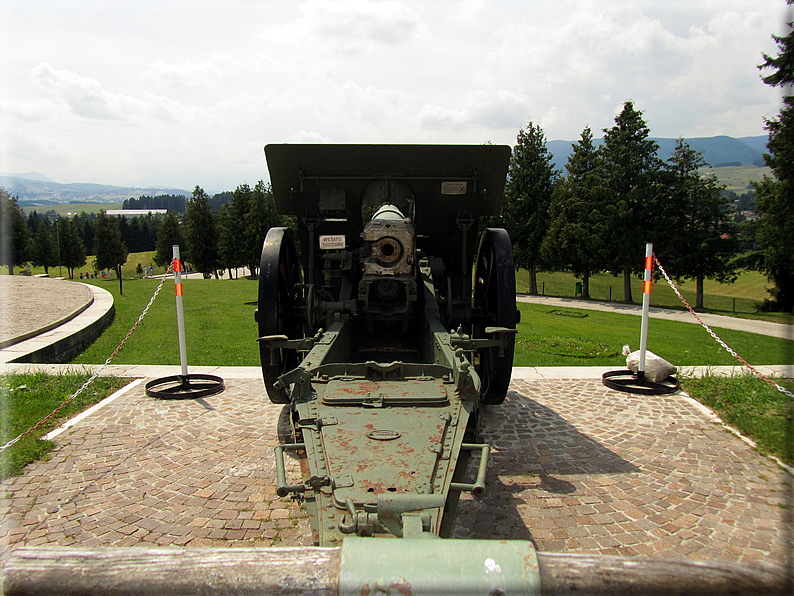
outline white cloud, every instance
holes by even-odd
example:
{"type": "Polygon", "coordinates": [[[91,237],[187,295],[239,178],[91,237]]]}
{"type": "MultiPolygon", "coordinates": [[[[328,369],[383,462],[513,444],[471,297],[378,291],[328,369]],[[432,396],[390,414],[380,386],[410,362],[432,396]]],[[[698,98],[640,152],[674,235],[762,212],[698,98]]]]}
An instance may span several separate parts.
{"type": "Polygon", "coordinates": [[[778,0],[561,0],[551,3],[510,0],[308,0],[302,3],[199,0],[190,3],[117,0],[100,9],[82,0],[66,4],[43,0],[33,3],[10,3],[6,42],[16,57],[3,63],[4,94],[0,98],[0,129],[25,133],[12,149],[20,159],[12,171],[38,170],[53,178],[124,184],[156,172],[167,185],[169,173],[213,189],[222,180],[246,179],[251,183],[266,175],[262,147],[269,142],[359,142],[514,143],[518,130],[530,120],[541,125],[549,139],[576,139],[588,123],[596,136],[615,122],[612,108],[631,98],[643,112],[654,136],[763,135],[763,117],[777,113],[778,92],[761,84],[757,67],[762,51],[776,53],[770,34],[779,34],[785,5],[778,0]]]}
{"type": "Polygon", "coordinates": [[[486,9],[486,4],[485,0],[464,0],[463,2],[457,3],[446,13],[448,19],[463,27],[477,27],[481,22],[483,14],[486,9]]]}
{"type": "Polygon", "coordinates": [[[419,115],[420,125],[432,129],[447,129],[466,128],[473,125],[493,129],[509,129],[516,132],[520,128],[527,112],[527,101],[522,97],[510,91],[504,90],[489,92],[479,92],[467,94],[460,108],[450,108],[426,105],[421,108],[419,115]]]}
{"type": "MultiPolygon", "coordinates": [[[[21,129],[10,129],[4,133],[4,148],[12,161],[39,160],[52,160],[61,162],[70,158],[74,155],[74,151],[68,146],[51,138],[35,135],[21,129]]],[[[14,171],[13,168],[3,168],[3,171],[14,171]]]]}
{"type": "Polygon", "coordinates": [[[140,99],[120,93],[111,93],[105,90],[97,80],[83,76],[68,70],[58,70],[45,62],[34,67],[30,74],[30,81],[35,85],[50,92],[66,104],[77,115],[91,119],[124,121],[134,118],[151,118],[157,120],[169,120],[185,118],[196,114],[196,108],[182,105],[165,97],[145,93],[145,99],[140,99]]]}
{"type": "Polygon", "coordinates": [[[154,61],[146,71],[142,74],[141,79],[146,82],[182,85],[190,87],[201,87],[218,83],[220,79],[231,76],[237,70],[235,61],[231,56],[225,55],[212,54],[205,60],[200,62],[189,60],[182,62],[170,62],[160,59],[154,61]]]}
{"type": "Polygon", "coordinates": [[[397,0],[307,0],[300,5],[301,17],[285,25],[267,26],[261,37],[262,41],[292,46],[299,59],[308,48],[326,53],[358,54],[373,46],[398,46],[411,42],[426,31],[426,27],[418,14],[404,3],[397,0]]]}
{"type": "Polygon", "coordinates": [[[691,124],[696,113],[700,129],[712,127],[715,134],[747,134],[760,128],[759,122],[738,123],[730,133],[716,130],[717,120],[711,111],[724,109],[724,104],[757,105],[769,102],[769,90],[758,82],[755,66],[760,58],[759,38],[772,27],[774,20],[757,8],[728,11],[709,11],[704,22],[688,22],[686,11],[678,12],[676,33],[655,16],[650,16],[640,4],[622,4],[610,8],[602,3],[577,3],[576,10],[567,14],[563,9],[544,21],[529,20],[511,23],[502,30],[500,46],[491,51],[473,79],[478,88],[507,88],[529,99],[529,109],[536,121],[554,124],[553,138],[574,138],[587,122],[602,127],[605,115],[600,98],[635,99],[638,108],[663,116],[666,128],[652,131],[658,136],[683,134],[681,123],[691,124]]]}
{"type": "Polygon", "coordinates": [[[309,131],[302,130],[290,135],[286,138],[286,142],[303,143],[332,143],[331,139],[315,131],[309,131]]]}

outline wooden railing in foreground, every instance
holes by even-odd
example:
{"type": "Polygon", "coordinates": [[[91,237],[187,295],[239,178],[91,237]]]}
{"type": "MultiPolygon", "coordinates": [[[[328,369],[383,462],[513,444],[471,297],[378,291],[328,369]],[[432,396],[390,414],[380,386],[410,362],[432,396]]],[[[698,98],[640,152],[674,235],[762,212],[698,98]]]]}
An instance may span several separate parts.
{"type": "MultiPolygon", "coordinates": [[[[47,595],[177,596],[339,594],[353,594],[349,575],[377,572],[360,571],[379,567],[376,561],[344,560],[343,549],[306,547],[257,549],[183,548],[84,548],[22,547],[8,554],[3,576],[4,596],[47,595]]],[[[529,563],[535,576],[524,587],[507,577],[510,590],[498,587],[482,589],[483,556],[473,543],[462,560],[476,577],[471,590],[459,588],[470,583],[458,576],[445,583],[445,563],[431,565],[421,554],[410,561],[402,561],[407,576],[399,581],[381,576],[354,590],[359,594],[485,594],[503,596],[507,594],[582,595],[763,594],[767,596],[792,593],[791,577],[784,568],[767,565],[747,566],[710,561],[670,560],[593,555],[540,553],[529,563]],[[456,586],[453,591],[439,587],[456,586]]],[[[484,561],[490,572],[501,571],[498,561],[489,558],[484,561]]],[[[433,543],[470,541],[416,540],[411,542],[433,543]]]]}

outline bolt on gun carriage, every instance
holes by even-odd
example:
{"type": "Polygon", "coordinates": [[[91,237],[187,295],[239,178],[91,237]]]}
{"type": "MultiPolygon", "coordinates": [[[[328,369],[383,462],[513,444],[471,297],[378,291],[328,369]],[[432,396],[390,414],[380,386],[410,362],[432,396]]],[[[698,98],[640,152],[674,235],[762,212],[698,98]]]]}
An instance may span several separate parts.
{"type": "Polygon", "coordinates": [[[277,211],[297,218],[300,254],[291,228],[271,228],[262,249],[257,319],[264,384],[271,402],[284,404],[290,420],[290,436],[276,448],[278,495],[305,498],[316,545],[338,545],[345,536],[450,536],[461,491],[484,491],[489,446],[477,442],[477,416],[480,406],[503,402],[510,381],[517,321],[512,245],[504,229],[486,229],[478,235],[479,218],[499,214],[510,153],[507,146],[343,145],[268,145],[265,149],[277,211]],[[300,484],[286,484],[284,452],[299,456],[303,478],[300,484]],[[471,454],[480,454],[477,479],[463,479],[471,454]]]}

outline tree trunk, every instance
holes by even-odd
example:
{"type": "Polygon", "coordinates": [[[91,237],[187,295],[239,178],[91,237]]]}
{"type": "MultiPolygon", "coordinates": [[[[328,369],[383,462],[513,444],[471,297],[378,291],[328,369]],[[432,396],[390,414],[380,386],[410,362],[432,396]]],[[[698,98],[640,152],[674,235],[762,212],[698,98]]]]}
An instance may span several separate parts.
{"type": "Polygon", "coordinates": [[[590,299],[589,288],[589,284],[590,276],[589,272],[584,272],[582,279],[582,299],[590,299]]]}
{"type": "Polygon", "coordinates": [[[45,275],[49,275],[49,271],[48,270],[49,268],[45,263],[44,268],[45,275]]]}
{"type": "Polygon", "coordinates": [[[13,264],[9,264],[8,269],[10,277],[14,275],[14,266],[13,264]]]}
{"type": "Polygon", "coordinates": [[[536,276],[536,267],[534,262],[531,262],[528,267],[529,277],[529,295],[538,295],[537,281],[536,276]]]}
{"type": "Polygon", "coordinates": [[[119,285],[120,295],[123,295],[123,288],[122,279],[121,268],[121,264],[120,264],[116,266],[116,271],[119,281],[119,285]]]}
{"type": "Polygon", "coordinates": [[[624,302],[628,303],[632,303],[631,277],[631,271],[628,269],[624,269],[623,273],[624,283],[624,302]]]}
{"type": "Polygon", "coordinates": [[[699,274],[696,278],[696,297],[695,310],[702,310],[704,305],[704,276],[699,274]]]}

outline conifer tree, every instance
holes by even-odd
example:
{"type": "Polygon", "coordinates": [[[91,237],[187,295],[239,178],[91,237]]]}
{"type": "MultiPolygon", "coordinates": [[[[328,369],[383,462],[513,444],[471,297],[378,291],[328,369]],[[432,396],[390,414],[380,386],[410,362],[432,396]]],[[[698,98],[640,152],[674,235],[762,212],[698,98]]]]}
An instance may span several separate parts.
{"type": "Polygon", "coordinates": [[[673,154],[664,165],[664,187],[667,192],[659,197],[658,208],[650,218],[657,227],[654,251],[665,264],[665,269],[677,279],[694,279],[696,283],[696,309],[703,309],[703,287],[705,278],[715,279],[721,282],[733,282],[736,278],[737,269],[734,260],[741,248],[736,236],[738,230],[728,198],[722,195],[723,186],[712,176],[701,177],[698,169],[708,165],[702,157],[702,152],[695,151],[683,139],[679,139],[673,154]]]}
{"type": "Polygon", "coordinates": [[[51,225],[48,218],[46,218],[40,222],[36,235],[29,245],[29,251],[30,259],[34,266],[40,267],[44,267],[45,274],[49,275],[49,268],[57,265],[58,259],[56,241],[51,231],[51,225]]]}
{"type": "Polygon", "coordinates": [[[98,269],[114,269],[119,280],[120,292],[123,296],[122,265],[127,261],[128,251],[122,240],[117,218],[110,217],[102,209],[95,220],[95,239],[94,243],[96,250],[96,265],[98,269]]]}
{"type": "Polygon", "coordinates": [[[164,267],[171,263],[173,256],[173,246],[176,245],[180,246],[180,257],[184,260],[187,253],[187,249],[184,242],[182,231],[175,213],[171,212],[166,215],[157,232],[156,249],[154,261],[157,266],[164,267]],[[181,255],[184,249],[186,255],[181,255]]]}
{"type": "Polygon", "coordinates": [[[626,101],[612,128],[604,130],[604,144],[602,151],[611,199],[604,209],[605,236],[609,241],[609,251],[610,269],[623,274],[624,284],[624,302],[632,302],[631,275],[643,269],[644,244],[652,239],[652,224],[649,220],[648,206],[654,199],[654,195],[659,189],[656,185],[662,162],[657,156],[658,143],[648,138],[649,130],[640,111],[635,110],[632,101],[626,101]]]}
{"type": "Polygon", "coordinates": [[[526,129],[521,129],[518,134],[517,141],[510,160],[501,219],[512,240],[515,266],[527,269],[529,273],[529,294],[538,295],[536,273],[541,263],[541,245],[548,228],[549,220],[548,211],[559,172],[553,169],[552,156],[548,151],[544,132],[539,125],[529,122],[526,129]]]}
{"type": "Polygon", "coordinates": [[[61,260],[61,264],[67,268],[68,274],[70,279],[74,279],[74,269],[85,265],[86,261],[86,253],[85,248],[79,235],[74,221],[66,217],[60,217],[57,223],[59,236],[61,260]]]}
{"type": "Polygon", "coordinates": [[[21,265],[26,261],[29,236],[27,223],[15,197],[12,197],[0,186],[0,265],[6,265],[9,269],[9,274],[13,275],[13,269],[15,265],[21,265]]]}
{"type": "Polygon", "coordinates": [[[221,208],[219,220],[219,249],[221,260],[225,267],[236,268],[248,265],[248,250],[246,234],[247,216],[250,211],[253,191],[248,184],[241,184],[234,190],[232,200],[221,208]]]}
{"type": "Polygon", "coordinates": [[[252,276],[256,276],[260,261],[264,240],[270,228],[282,225],[282,218],[276,213],[274,199],[271,187],[260,180],[253,189],[250,202],[250,207],[246,217],[246,232],[247,260],[252,276]]]}
{"type": "Polygon", "coordinates": [[[541,252],[545,262],[558,269],[570,269],[582,282],[582,298],[589,298],[589,277],[606,267],[606,240],[603,231],[602,210],[609,197],[600,153],[594,145],[591,129],[586,127],[579,141],[573,145],[573,150],[566,165],[567,178],[557,183],[549,210],[550,223],[548,232],[543,242],[541,252]]]}
{"type": "MultiPolygon", "coordinates": [[[[784,96],[782,109],[778,117],[766,121],[765,129],[769,131],[768,154],[764,155],[767,164],[772,170],[773,178],[766,176],[761,182],[755,183],[757,213],[760,218],[756,221],[757,241],[761,250],[747,261],[756,269],[765,273],[774,284],[771,301],[765,306],[770,309],[791,312],[794,308],[794,208],[794,107],[794,98],[789,90],[784,96]]],[[[776,59],[764,54],[765,61],[758,68],[774,70],[762,80],[773,87],[779,86],[790,89],[794,82],[794,24],[788,22],[789,34],[783,37],[773,36],[778,44],[780,52],[776,59]]]]}
{"type": "Polygon", "coordinates": [[[186,212],[188,260],[196,270],[202,273],[205,278],[209,277],[214,271],[217,277],[217,269],[219,265],[218,244],[218,235],[215,217],[209,204],[209,197],[205,191],[196,185],[191,198],[188,200],[186,212]]]}

